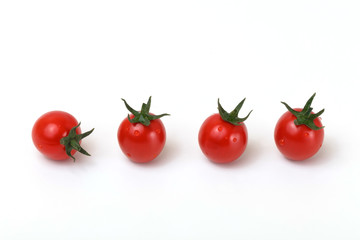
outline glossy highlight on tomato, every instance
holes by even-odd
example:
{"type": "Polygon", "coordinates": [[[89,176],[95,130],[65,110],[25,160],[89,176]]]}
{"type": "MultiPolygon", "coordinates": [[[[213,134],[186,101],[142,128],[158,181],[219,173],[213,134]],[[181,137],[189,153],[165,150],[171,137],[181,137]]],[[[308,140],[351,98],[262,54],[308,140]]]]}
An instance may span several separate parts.
{"type": "Polygon", "coordinates": [[[216,163],[228,163],[238,159],[242,155],[246,148],[248,140],[247,129],[244,121],[247,119],[251,112],[244,118],[237,118],[238,114],[245,100],[245,98],[231,113],[227,113],[222,107],[218,100],[218,105],[219,113],[213,114],[205,120],[199,130],[198,139],[199,145],[202,151],[207,158],[216,163]]]}
{"type": "Polygon", "coordinates": [[[50,159],[55,160],[65,160],[71,158],[75,159],[73,156],[77,150],[78,151],[89,156],[89,155],[80,145],[82,139],[90,134],[94,129],[83,134],[81,133],[81,129],[78,122],[75,117],[68,113],[63,111],[51,111],[44,114],[38,118],[34,125],[32,129],[32,139],[35,146],[41,153],[50,159]]]}

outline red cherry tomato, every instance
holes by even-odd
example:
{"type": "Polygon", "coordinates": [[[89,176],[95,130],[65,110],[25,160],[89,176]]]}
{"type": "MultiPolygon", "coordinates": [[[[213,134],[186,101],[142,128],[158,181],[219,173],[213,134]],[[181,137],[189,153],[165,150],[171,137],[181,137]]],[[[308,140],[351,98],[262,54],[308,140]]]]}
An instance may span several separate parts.
{"type": "MultiPolygon", "coordinates": [[[[311,129],[305,125],[295,125],[294,121],[296,118],[293,114],[289,112],[285,112],[280,118],[276,124],[274,136],[277,147],[282,154],[287,158],[293,160],[304,160],[310,158],[318,152],[322,145],[324,137],[324,129],[314,130],[311,129]]],[[[319,118],[315,118],[314,122],[317,127],[322,127],[322,124],[319,118]]],[[[299,112],[303,109],[299,108],[295,108],[294,110],[299,112]]]]}
{"type": "MultiPolygon", "coordinates": [[[[41,116],[35,123],[32,130],[32,136],[33,142],[35,146],[42,154],[51,159],[56,160],[64,160],[70,158],[76,152],[75,147],[68,147],[65,140],[65,145],[61,143],[61,139],[66,139],[72,130],[77,139],[69,139],[72,140],[76,140],[79,145],[81,138],[86,137],[81,132],[81,130],[77,121],[72,115],[66,112],[60,111],[51,111],[41,116]]],[[[87,155],[89,154],[78,145],[80,148],[76,149],[87,155]]],[[[92,130],[84,134],[88,135],[92,132],[92,130]]],[[[73,141],[71,144],[76,145],[73,141]]]]}
{"type": "MultiPolygon", "coordinates": [[[[134,162],[143,163],[151,161],[157,157],[162,151],[164,147],[166,139],[166,133],[164,125],[160,119],[152,120],[150,125],[146,126],[140,123],[131,123],[126,117],[119,126],[117,135],[119,144],[121,149],[126,156],[134,162]]],[[[131,115],[130,118],[133,119],[135,115],[131,115]]]]}
{"type": "Polygon", "coordinates": [[[237,159],[242,155],[246,148],[248,136],[247,135],[247,129],[244,123],[240,125],[234,125],[230,123],[225,121],[221,118],[220,114],[214,114],[207,118],[202,125],[199,132],[198,139],[200,147],[205,156],[211,160],[217,163],[226,163],[231,162],[237,159]]]}
{"type": "Polygon", "coordinates": [[[284,156],[289,159],[299,161],[310,158],[318,152],[322,145],[324,137],[324,129],[319,117],[324,111],[324,109],[315,114],[312,111],[311,104],[315,96],[314,93],[303,108],[297,108],[293,109],[288,105],[286,103],[282,102],[288,110],[281,116],[276,125],[274,133],[274,139],[277,147],[284,156]]]}
{"type": "Polygon", "coordinates": [[[169,114],[156,115],[149,113],[151,102],[151,97],[150,97],[147,104],[144,103],[140,112],[136,111],[130,107],[124,99],[123,100],[127,109],[132,113],[128,117],[123,120],[118,129],[117,136],[120,148],[127,157],[131,160],[138,163],[144,163],[149,162],[156,158],[163,150],[166,140],[166,133],[165,128],[160,118],[169,114]]]}
{"type": "Polygon", "coordinates": [[[251,112],[244,118],[238,118],[238,114],[245,100],[244,98],[231,113],[228,113],[223,109],[218,99],[218,105],[219,113],[212,115],[206,119],[199,130],[198,139],[200,148],[206,157],[216,163],[228,163],[238,159],[242,155],[246,148],[248,136],[247,135],[247,128],[243,122],[247,119],[251,112]]]}

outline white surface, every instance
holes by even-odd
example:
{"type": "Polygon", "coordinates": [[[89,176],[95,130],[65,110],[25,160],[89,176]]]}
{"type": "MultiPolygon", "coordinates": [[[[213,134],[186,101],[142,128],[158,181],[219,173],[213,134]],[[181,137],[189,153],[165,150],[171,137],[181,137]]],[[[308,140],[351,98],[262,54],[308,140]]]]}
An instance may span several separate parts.
{"type": "Polygon", "coordinates": [[[0,1],[0,27],[1,133],[0,144],[2,152],[0,170],[0,239],[62,239],[272,239],[276,240],[317,239],[360,239],[360,177],[358,112],[359,94],[355,84],[360,78],[359,66],[360,62],[360,1],[109,1],[0,1]],[[325,143],[317,156],[307,161],[297,163],[286,160],[280,155],[273,141],[273,131],[276,121],[286,109],[279,101],[285,101],[294,107],[301,107],[313,92],[318,92],[313,104],[315,111],[326,109],[322,117],[325,128],[325,143]],[[156,161],[145,165],[134,164],[125,158],[118,147],[115,131],[127,112],[120,98],[124,98],[137,109],[151,94],[153,98],[152,113],[169,112],[172,116],[163,118],[168,134],[165,150],[156,161]],[[226,110],[231,110],[243,97],[247,97],[241,116],[254,109],[248,120],[249,144],[245,154],[236,162],[226,165],[211,164],[202,154],[197,143],[198,129],[205,118],[216,111],[218,96],[226,110]],[[94,134],[83,141],[83,145],[93,157],[77,156],[78,161],[56,162],[45,159],[34,148],[30,136],[33,123],[41,114],[56,109],[68,111],[81,121],[83,131],[95,127],[94,134]]]}

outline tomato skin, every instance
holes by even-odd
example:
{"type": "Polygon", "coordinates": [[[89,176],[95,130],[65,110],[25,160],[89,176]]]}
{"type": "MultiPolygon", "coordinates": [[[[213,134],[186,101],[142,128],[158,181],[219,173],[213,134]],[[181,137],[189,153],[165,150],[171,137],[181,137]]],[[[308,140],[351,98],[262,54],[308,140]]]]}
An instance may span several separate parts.
{"type": "Polygon", "coordinates": [[[207,158],[216,163],[228,163],[233,161],[237,159],[242,155],[246,148],[248,136],[247,135],[247,129],[244,123],[240,125],[234,125],[226,121],[221,118],[220,114],[216,113],[207,118],[203,123],[199,131],[198,137],[199,145],[202,151],[207,158]]]}
{"type": "MultiPolygon", "coordinates": [[[[70,114],[66,112],[60,111],[52,111],[44,114],[38,118],[33,127],[32,132],[32,136],[33,142],[35,146],[42,154],[51,159],[56,160],[65,160],[70,158],[66,153],[64,145],[60,144],[60,139],[67,136],[72,128],[78,125],[78,121],[70,114]]],[[[81,130],[79,126],[76,130],[76,134],[81,134],[81,130]]],[[[77,151],[72,149],[71,153],[72,155],[77,151]]]]}
{"type": "MultiPolygon", "coordinates": [[[[300,161],[310,158],[318,152],[322,145],[324,137],[324,129],[317,130],[313,130],[305,125],[295,125],[294,121],[296,118],[293,114],[288,111],[281,116],[276,125],[274,133],[274,139],[277,147],[282,154],[287,158],[291,160],[300,161]]],[[[319,127],[323,127],[319,117],[314,120],[315,125],[319,127]]],[[[295,108],[294,110],[299,112],[303,109],[299,108],[295,108]]]]}
{"type": "MultiPolygon", "coordinates": [[[[138,163],[144,163],[149,162],[156,158],[162,151],[165,145],[166,139],[166,131],[164,126],[161,120],[159,119],[152,120],[149,126],[146,126],[140,123],[131,123],[126,117],[120,125],[118,129],[117,136],[119,145],[124,154],[132,161],[138,163]]],[[[130,114],[130,119],[134,118],[134,115],[130,114]]]]}

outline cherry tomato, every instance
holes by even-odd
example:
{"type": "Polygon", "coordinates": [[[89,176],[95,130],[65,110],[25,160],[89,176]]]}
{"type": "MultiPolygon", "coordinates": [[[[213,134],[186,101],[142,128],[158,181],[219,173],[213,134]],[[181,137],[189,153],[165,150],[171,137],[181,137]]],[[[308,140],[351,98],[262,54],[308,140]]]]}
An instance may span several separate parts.
{"type": "MultiPolygon", "coordinates": [[[[126,117],[119,126],[117,135],[119,144],[124,154],[130,159],[135,162],[143,163],[148,162],[156,158],[162,151],[164,147],[166,139],[166,132],[163,124],[160,119],[153,120],[149,126],[146,126],[140,123],[131,123],[126,117]]],[[[135,115],[131,115],[130,118],[133,119],[135,115]]]]}
{"type": "Polygon", "coordinates": [[[64,160],[70,158],[76,159],[72,155],[77,151],[78,151],[86,155],[90,155],[80,147],[81,139],[89,135],[94,129],[81,135],[81,130],[77,121],[72,115],[66,112],[60,111],[52,111],[42,115],[35,123],[32,130],[32,136],[33,142],[35,146],[42,154],[51,159],[56,160],[64,160]]]}
{"type": "Polygon", "coordinates": [[[243,122],[247,119],[251,112],[244,118],[238,118],[237,116],[245,100],[245,98],[235,109],[232,113],[227,113],[221,106],[219,100],[218,103],[219,113],[213,114],[204,121],[199,131],[198,138],[200,148],[206,157],[216,163],[228,163],[238,159],[242,155],[246,148],[248,139],[246,126],[243,122]]]}
{"type": "Polygon", "coordinates": [[[142,108],[140,112],[136,111],[129,106],[124,99],[123,100],[127,108],[132,114],[128,115],[128,117],[123,120],[118,129],[117,136],[120,148],[127,157],[131,160],[138,163],[144,163],[149,162],[156,158],[163,150],[166,140],[166,133],[165,128],[162,122],[159,118],[169,114],[154,115],[149,112],[151,101],[151,97],[150,97],[147,104],[143,104],[142,108]]]}
{"type": "Polygon", "coordinates": [[[304,108],[299,108],[291,109],[286,103],[282,103],[290,110],[286,112],[281,116],[276,125],[274,133],[274,139],[277,147],[282,154],[287,158],[291,160],[301,161],[310,158],[318,152],[322,145],[324,137],[324,129],[319,117],[324,111],[324,109],[316,114],[312,113],[310,106],[315,94],[308,100],[308,101],[304,108]]]}

